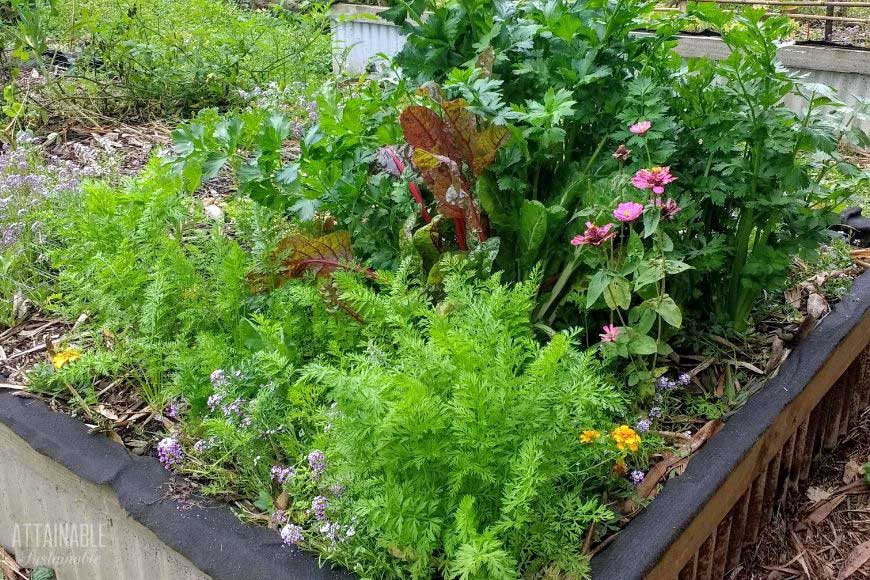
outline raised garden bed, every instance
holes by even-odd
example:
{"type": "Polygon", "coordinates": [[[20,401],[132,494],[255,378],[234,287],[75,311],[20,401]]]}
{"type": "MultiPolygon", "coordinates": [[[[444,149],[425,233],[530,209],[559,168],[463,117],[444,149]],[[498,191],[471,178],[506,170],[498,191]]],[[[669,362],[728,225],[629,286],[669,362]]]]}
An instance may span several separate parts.
{"type": "MultiPolygon", "coordinates": [[[[0,441],[4,450],[0,457],[0,544],[16,554],[23,565],[54,564],[61,576],[179,578],[345,578],[349,573],[319,567],[315,557],[284,546],[275,532],[241,523],[229,509],[198,498],[176,499],[179,487],[155,459],[131,456],[120,446],[100,436],[88,434],[86,427],[71,417],[51,412],[43,403],[0,391],[0,441]],[[26,537],[22,529],[30,523],[31,530],[64,524],[84,525],[90,545],[46,543],[44,535],[26,537]]],[[[870,272],[858,277],[852,290],[791,354],[775,378],[756,394],[694,458],[683,475],[669,482],[659,496],[593,562],[593,579],[609,580],[691,578],[720,578],[740,560],[742,548],[753,543],[788,490],[797,487],[809,474],[813,461],[833,448],[870,402],[870,272]]]]}

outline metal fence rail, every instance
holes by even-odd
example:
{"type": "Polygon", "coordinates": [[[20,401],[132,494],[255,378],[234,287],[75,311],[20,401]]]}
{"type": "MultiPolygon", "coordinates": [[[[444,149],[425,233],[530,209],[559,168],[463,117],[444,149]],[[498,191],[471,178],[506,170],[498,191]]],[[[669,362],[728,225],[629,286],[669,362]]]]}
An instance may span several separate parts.
{"type": "MultiPolygon", "coordinates": [[[[786,16],[794,20],[809,22],[821,21],[825,23],[823,39],[828,42],[832,41],[833,27],[834,23],[870,25],[870,16],[847,16],[846,11],[850,8],[870,8],[870,2],[862,1],[851,2],[842,0],[703,0],[705,2],[710,2],[720,5],[754,6],[774,9],[778,10],[766,12],[770,16],[786,16]],[[793,11],[801,8],[825,8],[826,14],[806,14],[793,11]],[[835,16],[835,9],[839,9],[840,14],[835,16]]],[[[680,0],[676,6],[668,5],[657,6],[656,10],[660,12],[673,12],[684,13],[688,5],[687,0],[680,0]]],[[[868,43],[870,43],[870,30],[868,32],[868,43]]]]}

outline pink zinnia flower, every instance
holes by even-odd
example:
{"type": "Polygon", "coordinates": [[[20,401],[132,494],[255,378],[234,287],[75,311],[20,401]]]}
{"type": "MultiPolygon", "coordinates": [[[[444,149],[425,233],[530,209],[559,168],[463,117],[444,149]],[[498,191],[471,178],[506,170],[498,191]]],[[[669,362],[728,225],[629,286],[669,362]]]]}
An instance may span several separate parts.
{"type": "Polygon", "coordinates": [[[603,333],[599,335],[602,342],[614,342],[617,338],[621,331],[620,327],[617,327],[611,324],[602,326],[603,333]]]}
{"type": "Polygon", "coordinates": [[[578,235],[571,240],[571,245],[579,246],[588,244],[594,246],[599,246],[606,241],[615,237],[616,233],[611,231],[614,224],[610,223],[600,227],[595,225],[591,222],[586,222],[586,229],[583,235],[578,235]]]}
{"type": "Polygon", "coordinates": [[[624,144],[620,144],[617,148],[612,155],[613,158],[620,162],[625,161],[628,159],[631,153],[631,150],[626,148],[624,144]]]}
{"type": "Polygon", "coordinates": [[[618,207],[612,212],[615,218],[622,222],[630,222],[638,218],[643,213],[644,209],[643,205],[635,202],[626,202],[618,205],[618,207]]]}
{"type": "Polygon", "coordinates": [[[632,179],[632,184],[639,189],[651,189],[655,194],[660,195],[664,193],[666,185],[678,179],[670,173],[669,166],[664,167],[654,167],[651,169],[639,169],[632,179]]]}
{"type": "Polygon", "coordinates": [[[660,198],[656,198],[655,202],[655,206],[661,209],[665,218],[672,219],[682,210],[674,199],[670,198],[663,202],[660,198]]]}
{"type": "Polygon", "coordinates": [[[630,132],[635,135],[643,135],[649,131],[652,125],[651,121],[646,120],[640,121],[630,126],[629,129],[630,132]]]}

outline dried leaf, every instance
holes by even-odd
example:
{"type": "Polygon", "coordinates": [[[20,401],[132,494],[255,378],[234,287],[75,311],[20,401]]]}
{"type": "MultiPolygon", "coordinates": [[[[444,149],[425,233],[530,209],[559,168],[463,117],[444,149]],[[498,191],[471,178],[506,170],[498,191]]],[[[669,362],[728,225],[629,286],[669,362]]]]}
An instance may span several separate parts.
{"type": "Polygon", "coordinates": [[[115,344],[115,340],[116,338],[114,333],[111,330],[105,329],[102,332],[103,339],[107,349],[110,350],[114,350],[115,344]]]}
{"type": "Polygon", "coordinates": [[[762,375],[764,374],[764,371],[752,364],[748,362],[740,360],[731,360],[730,363],[738,367],[741,367],[751,371],[757,374],[762,375]]]}
{"type": "Polygon", "coordinates": [[[773,339],[770,358],[765,366],[764,373],[766,374],[770,373],[779,366],[785,357],[784,342],[780,337],[776,336],[773,339]]]}
{"type": "Polygon", "coordinates": [[[119,419],[118,415],[113,411],[104,405],[100,403],[95,409],[97,413],[108,419],[112,421],[118,421],[119,419]]]}
{"type": "Polygon", "coordinates": [[[831,497],[831,492],[827,491],[817,487],[809,487],[806,492],[806,495],[809,500],[813,502],[825,501],[831,497]]]}
{"type": "Polygon", "coordinates": [[[477,135],[472,145],[473,153],[472,171],[477,175],[482,174],[493,162],[499,148],[508,142],[510,133],[506,127],[493,125],[481,131],[477,135]]]}
{"type": "Polygon", "coordinates": [[[679,455],[672,453],[666,454],[661,461],[652,466],[642,482],[637,487],[637,493],[642,498],[649,498],[654,497],[658,483],[673,469],[703,446],[706,441],[720,430],[725,424],[720,420],[711,420],[700,428],[685,445],[681,446],[679,455]]]}
{"type": "Polygon", "coordinates": [[[850,460],[845,466],[842,480],[844,484],[849,484],[859,479],[863,474],[863,466],[858,462],[854,460],[850,460]]]}
{"type": "Polygon", "coordinates": [[[487,46],[484,50],[478,57],[476,61],[476,67],[482,71],[484,77],[491,77],[493,68],[495,61],[495,54],[492,46],[487,46]]]}
{"type": "Polygon", "coordinates": [[[275,501],[275,507],[280,510],[286,510],[289,504],[289,496],[286,491],[282,491],[282,492],[275,501]]]}
{"type": "Polygon", "coordinates": [[[406,141],[416,149],[422,149],[437,155],[444,155],[452,158],[456,157],[455,150],[446,131],[446,126],[438,114],[425,106],[413,105],[406,108],[400,115],[400,121],[406,141]]]}
{"type": "Polygon", "coordinates": [[[784,292],[784,297],[786,301],[795,309],[799,309],[801,304],[802,298],[802,290],[800,286],[796,286],[788,289],[784,292]]]}
{"type": "Polygon", "coordinates": [[[870,539],[857,546],[853,550],[847,558],[842,568],[837,576],[837,580],[845,580],[850,577],[864,565],[870,558],[870,539]]]}
{"type": "Polygon", "coordinates": [[[817,320],[823,317],[829,310],[828,304],[825,298],[821,295],[817,293],[811,293],[808,298],[807,303],[807,310],[808,314],[817,320]]]}
{"type": "Polygon", "coordinates": [[[817,525],[826,519],[833,511],[841,503],[845,500],[846,495],[839,495],[819,502],[805,519],[804,521],[817,525]]]}

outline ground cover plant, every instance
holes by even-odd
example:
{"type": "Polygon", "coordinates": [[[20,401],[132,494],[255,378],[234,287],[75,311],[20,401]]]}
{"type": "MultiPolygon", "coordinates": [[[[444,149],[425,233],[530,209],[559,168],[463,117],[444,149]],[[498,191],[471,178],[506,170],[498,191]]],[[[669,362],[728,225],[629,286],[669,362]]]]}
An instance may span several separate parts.
{"type": "MultiPolygon", "coordinates": [[[[215,83],[183,108],[203,109],[173,132],[172,145],[132,179],[75,179],[42,159],[27,137],[0,157],[0,225],[6,326],[21,320],[14,297],[25,295],[47,311],[80,324],[27,374],[31,394],[64,399],[85,420],[109,432],[131,428],[136,440],[159,438],[151,450],[166,467],[193,479],[203,492],[234,500],[242,518],[271,526],[287,544],[311,549],[366,578],[579,578],[587,576],[590,548],[617,527],[660,481],[646,470],[666,447],[697,447],[716,425],[689,434],[707,419],[721,419],[752,392],[745,375],[756,359],[715,376],[694,363],[761,342],[770,312],[811,302],[823,291],[818,278],[782,304],[778,290],[807,276],[820,245],[831,248],[817,268],[847,271],[849,248],[829,232],[838,212],[869,179],[842,154],[846,146],[868,146],[867,137],[844,122],[868,113],[845,108],[826,87],[807,84],[775,62],[776,45],[790,33],[787,21],[748,10],[732,21],[715,8],[692,6],[688,17],[720,32],[734,53],[724,61],[682,60],[672,51],[681,20],[656,21],[651,2],[501,2],[394,3],[386,15],[405,26],[409,43],[390,68],[370,77],[324,83],[311,93],[256,78],[237,109],[224,111],[226,88],[248,81],[226,76],[221,55],[202,53],[215,83]],[[119,382],[132,386],[150,411],[151,426],[118,426],[103,402],[119,382]],[[232,176],[232,196],[200,200],[202,186],[232,176]],[[793,90],[807,98],[806,112],[796,114],[780,103],[793,90]]],[[[180,102],[170,86],[166,103],[180,102]]]]}
{"type": "Polygon", "coordinates": [[[32,113],[49,117],[63,114],[95,124],[100,120],[125,115],[186,115],[208,106],[224,107],[244,104],[251,91],[267,89],[270,84],[292,102],[305,95],[309,86],[320,83],[330,71],[327,5],[313,4],[303,13],[281,9],[248,11],[231,1],[206,2],[201,0],[135,2],[131,0],[94,0],[67,2],[16,0],[3,27],[5,44],[13,50],[6,67],[13,77],[20,68],[39,73],[36,81],[10,84],[7,99],[30,108],[32,113]]]}

